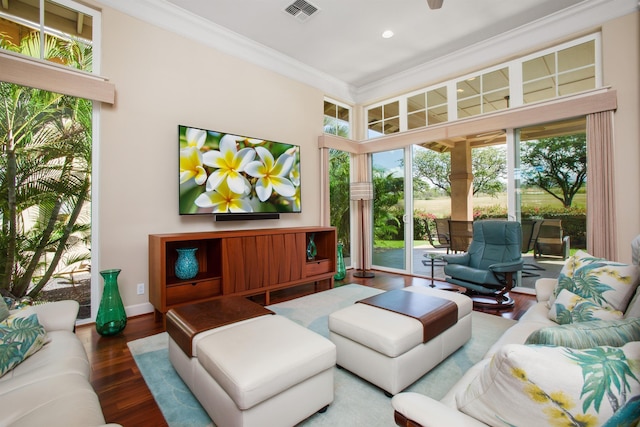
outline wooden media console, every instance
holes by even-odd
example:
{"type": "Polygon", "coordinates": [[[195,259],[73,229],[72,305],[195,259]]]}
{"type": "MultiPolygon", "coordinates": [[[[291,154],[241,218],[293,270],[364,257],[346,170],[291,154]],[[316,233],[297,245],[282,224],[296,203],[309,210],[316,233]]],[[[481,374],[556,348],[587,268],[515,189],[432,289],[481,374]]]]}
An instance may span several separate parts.
{"type": "Polygon", "coordinates": [[[271,304],[271,292],[304,284],[315,283],[315,291],[333,288],[333,277],[336,271],[336,258],[337,244],[335,227],[299,227],[291,228],[162,234],[149,234],[149,277],[150,301],[155,308],[157,320],[173,307],[229,296],[262,296],[261,304],[271,304]],[[177,278],[174,271],[178,248],[195,247],[199,268],[197,275],[193,279],[184,280],[177,278]],[[317,256],[312,260],[307,260],[307,246],[312,236],[317,248],[317,256]]]}

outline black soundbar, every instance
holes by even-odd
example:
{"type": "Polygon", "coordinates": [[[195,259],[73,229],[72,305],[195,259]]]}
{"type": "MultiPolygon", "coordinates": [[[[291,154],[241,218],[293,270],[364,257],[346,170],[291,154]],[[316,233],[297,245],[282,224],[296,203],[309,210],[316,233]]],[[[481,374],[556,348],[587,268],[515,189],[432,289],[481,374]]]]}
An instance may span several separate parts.
{"type": "Polygon", "coordinates": [[[250,213],[248,214],[227,214],[215,215],[215,221],[232,221],[255,220],[280,219],[280,213],[256,213],[252,214],[250,213]]]}

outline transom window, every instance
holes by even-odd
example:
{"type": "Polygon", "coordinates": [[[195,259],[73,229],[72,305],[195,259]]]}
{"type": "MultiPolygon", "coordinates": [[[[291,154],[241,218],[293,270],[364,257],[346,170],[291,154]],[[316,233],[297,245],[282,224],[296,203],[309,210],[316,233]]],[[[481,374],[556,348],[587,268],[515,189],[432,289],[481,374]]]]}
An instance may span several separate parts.
{"type": "Polygon", "coordinates": [[[448,121],[447,98],[447,90],[446,85],[438,88],[434,89],[411,96],[407,98],[408,129],[414,129],[448,121]]]}
{"type": "Polygon", "coordinates": [[[456,82],[458,119],[504,109],[508,107],[509,95],[509,71],[507,66],[498,70],[475,76],[456,82]]]}
{"type": "Polygon", "coordinates": [[[49,61],[90,72],[95,71],[91,68],[92,60],[92,45],[94,38],[94,27],[99,18],[98,12],[82,5],[65,0],[55,2],[48,0],[9,0],[0,9],[0,48],[20,53],[32,57],[49,61]],[[87,60],[71,63],[65,59],[67,55],[61,50],[60,40],[66,41],[75,50],[82,55],[75,55],[87,60]],[[19,48],[21,44],[29,43],[28,48],[19,48]]]}
{"type": "Polygon", "coordinates": [[[570,42],[478,72],[423,89],[382,101],[365,108],[365,116],[369,139],[381,136],[493,112],[594,89],[601,87],[599,50],[600,34],[593,34],[570,42]]]}
{"type": "Polygon", "coordinates": [[[351,108],[345,105],[332,100],[325,99],[324,104],[324,133],[340,136],[347,138],[351,138],[351,108]]]}
{"type": "Polygon", "coordinates": [[[369,138],[384,135],[400,132],[400,106],[399,101],[394,101],[389,103],[373,108],[368,111],[368,134],[369,138]]]}
{"type": "Polygon", "coordinates": [[[595,69],[595,41],[591,40],[581,44],[546,54],[523,62],[522,66],[524,103],[531,103],[596,88],[595,69]]]}

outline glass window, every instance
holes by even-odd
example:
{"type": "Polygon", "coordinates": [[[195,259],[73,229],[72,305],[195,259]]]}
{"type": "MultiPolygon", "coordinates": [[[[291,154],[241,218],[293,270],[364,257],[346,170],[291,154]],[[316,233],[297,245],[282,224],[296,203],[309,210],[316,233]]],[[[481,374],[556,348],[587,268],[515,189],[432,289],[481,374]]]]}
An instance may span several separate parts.
{"type": "Polygon", "coordinates": [[[98,13],[81,5],[66,2],[57,3],[47,0],[32,1],[22,0],[11,0],[0,11],[0,47],[32,57],[42,59],[86,71],[92,72],[92,48],[94,15],[98,13]]]}
{"type": "Polygon", "coordinates": [[[329,100],[324,100],[324,133],[331,134],[347,138],[351,137],[350,107],[338,104],[337,102],[329,100]]]}
{"type": "Polygon", "coordinates": [[[447,89],[445,85],[441,87],[427,92],[427,108],[428,124],[431,125],[448,121],[447,99],[447,89]]]}
{"type": "Polygon", "coordinates": [[[369,138],[373,138],[384,135],[400,132],[400,101],[394,101],[389,103],[367,110],[368,136],[369,138]]]}
{"type": "Polygon", "coordinates": [[[447,97],[446,86],[442,87],[414,95],[407,98],[407,115],[408,121],[407,126],[409,130],[427,126],[448,121],[447,106],[447,97]]]}
{"type": "Polygon", "coordinates": [[[343,243],[343,254],[346,266],[351,266],[351,245],[350,238],[351,236],[349,187],[350,183],[350,155],[346,152],[334,149],[329,149],[329,160],[330,212],[330,225],[336,227],[338,241],[343,243]]]}
{"type": "Polygon", "coordinates": [[[456,88],[458,96],[458,118],[462,118],[504,109],[508,108],[509,92],[509,77],[508,66],[500,69],[477,76],[456,82],[456,88]]]}
{"type": "Polygon", "coordinates": [[[528,60],[522,63],[523,81],[523,94],[525,103],[531,103],[592,89],[596,87],[595,64],[595,39],[528,60]]]}

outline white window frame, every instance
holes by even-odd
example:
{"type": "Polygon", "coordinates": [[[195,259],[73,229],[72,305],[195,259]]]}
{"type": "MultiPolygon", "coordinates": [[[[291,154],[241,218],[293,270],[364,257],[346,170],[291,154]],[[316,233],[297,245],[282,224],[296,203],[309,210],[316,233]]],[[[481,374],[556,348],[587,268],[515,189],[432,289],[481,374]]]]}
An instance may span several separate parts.
{"type": "MultiPolygon", "coordinates": [[[[364,138],[369,141],[385,135],[369,136],[368,115],[370,110],[397,101],[399,102],[400,124],[400,132],[408,131],[408,119],[407,102],[410,97],[445,86],[447,87],[448,123],[458,120],[457,107],[457,83],[473,77],[480,78],[485,74],[504,68],[508,68],[509,86],[509,104],[508,109],[524,105],[522,63],[548,54],[553,53],[591,41],[595,42],[594,48],[595,52],[595,88],[589,90],[602,88],[603,84],[602,70],[601,33],[597,32],[577,38],[567,42],[509,61],[480,70],[443,82],[438,83],[397,96],[382,100],[363,107],[364,112],[361,123],[365,132],[364,138]]],[[[545,101],[556,99],[561,96],[556,96],[545,101]]]]}
{"type": "MultiPolygon", "coordinates": [[[[340,107],[347,109],[349,112],[349,118],[348,123],[349,127],[348,138],[352,138],[353,136],[353,110],[352,106],[349,105],[328,97],[324,97],[323,103],[324,102],[328,102],[340,107]]],[[[327,115],[323,114],[323,117],[327,115]]]]}

